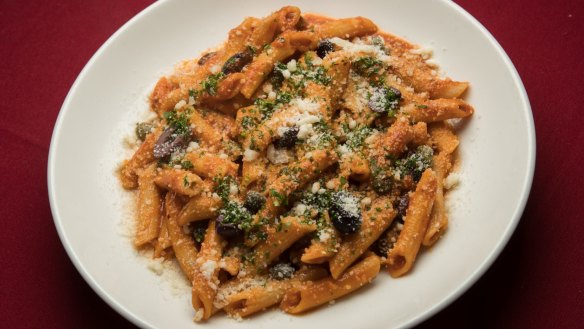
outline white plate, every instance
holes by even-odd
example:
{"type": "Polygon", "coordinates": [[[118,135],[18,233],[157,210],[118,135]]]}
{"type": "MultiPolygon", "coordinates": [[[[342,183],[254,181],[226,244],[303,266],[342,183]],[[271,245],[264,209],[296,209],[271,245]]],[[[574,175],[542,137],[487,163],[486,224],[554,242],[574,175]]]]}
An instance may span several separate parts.
{"type": "MultiPolygon", "coordinates": [[[[197,1],[178,0],[157,2],[128,22],[107,41],[86,65],[71,89],[62,107],[52,138],[48,170],[49,193],[54,220],[63,244],[76,267],[93,289],[116,310],[138,326],[149,328],[193,328],[189,291],[176,295],[177,287],[154,274],[132,249],[128,239],[121,235],[123,218],[127,217],[128,194],[122,191],[113,172],[125,155],[122,140],[147,109],[146,95],[158,78],[182,59],[195,57],[207,48],[217,45],[225,39],[228,31],[246,16],[263,16],[286,4],[296,4],[305,12],[316,12],[335,17],[364,16],[370,18],[384,30],[405,37],[412,42],[433,47],[435,59],[451,78],[472,82],[467,98],[477,112],[461,132],[462,183],[451,195],[451,227],[435,248],[420,256],[412,273],[400,279],[392,279],[383,272],[372,285],[356,294],[303,316],[289,316],[277,311],[270,311],[239,324],[240,328],[292,328],[389,328],[414,325],[443,308],[467,290],[485,271],[501,251],[517,225],[529,193],[535,162],[535,136],[531,111],[523,85],[512,63],[492,36],[474,18],[450,1],[405,0],[393,1],[278,1],[245,3],[221,0],[203,2],[197,1]]],[[[233,320],[219,315],[204,326],[211,328],[233,324],[233,320]]]]}

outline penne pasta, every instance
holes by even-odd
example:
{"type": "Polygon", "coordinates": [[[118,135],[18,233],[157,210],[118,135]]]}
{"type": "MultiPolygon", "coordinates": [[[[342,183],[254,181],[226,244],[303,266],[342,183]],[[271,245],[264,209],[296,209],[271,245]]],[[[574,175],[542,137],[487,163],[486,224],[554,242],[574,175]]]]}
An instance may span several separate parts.
{"type": "Polygon", "coordinates": [[[120,168],[119,177],[124,189],[137,189],[135,248],[153,248],[153,257],[177,262],[191,284],[191,302],[196,322],[206,321],[221,311],[234,318],[247,317],[277,305],[286,313],[299,314],[351,293],[371,282],[385,265],[390,275],[396,278],[410,272],[422,245],[430,247],[444,234],[449,222],[445,201],[454,155],[459,141],[448,120],[470,118],[475,109],[460,97],[470,85],[439,76],[427,50],[379,30],[371,20],[361,17],[335,19],[301,12],[297,6],[286,6],[261,18],[248,17],[229,32],[226,42],[176,66],[172,74],[159,79],[149,97],[150,109],[156,118],[136,125],[136,135],[143,143],[120,168]]]}
{"type": "Polygon", "coordinates": [[[336,280],[328,278],[304,285],[298,288],[294,288],[287,291],[279,307],[287,313],[296,314],[301,313],[329,302],[348,294],[371,282],[377,275],[380,269],[380,261],[377,256],[373,255],[367,257],[347,270],[348,271],[336,280]]]}
{"type": "Polygon", "coordinates": [[[161,194],[154,182],[156,173],[156,168],[154,164],[142,170],[139,175],[138,184],[138,203],[137,210],[138,214],[137,219],[137,227],[134,241],[134,245],[139,248],[152,241],[158,237],[160,228],[161,216],[161,204],[162,206],[161,194]]]}
{"type": "Polygon", "coordinates": [[[473,114],[474,110],[473,107],[464,101],[459,99],[436,99],[434,100],[429,100],[421,104],[411,104],[405,107],[403,111],[412,121],[417,122],[421,121],[426,122],[437,122],[452,119],[456,119],[465,118],[473,114]]]}
{"type": "Polygon", "coordinates": [[[177,215],[176,221],[180,226],[193,222],[213,218],[217,216],[222,203],[220,198],[205,194],[201,194],[190,199],[184,206],[177,215]]]}
{"type": "Polygon", "coordinates": [[[436,175],[437,183],[436,198],[432,210],[428,227],[422,243],[425,246],[432,246],[444,232],[448,224],[448,217],[446,211],[443,182],[449,172],[452,165],[452,154],[455,150],[458,144],[458,140],[456,136],[446,125],[438,125],[431,128],[431,136],[439,152],[433,159],[433,169],[436,175]]]}
{"type": "Polygon", "coordinates": [[[192,303],[193,307],[197,313],[202,311],[203,315],[201,320],[205,320],[209,319],[215,310],[213,303],[216,296],[219,283],[218,275],[220,268],[219,263],[222,253],[222,245],[224,241],[216,231],[215,221],[210,220],[208,226],[204,240],[201,246],[193,273],[192,284],[192,303]]]}
{"type": "Polygon", "coordinates": [[[138,178],[137,171],[155,160],[153,153],[153,149],[156,142],[161,133],[161,129],[158,129],[154,132],[149,134],[129,161],[126,161],[122,166],[120,172],[120,178],[122,185],[125,189],[135,189],[138,185],[138,178]]]}
{"type": "Polygon", "coordinates": [[[153,181],[158,187],[172,191],[178,194],[192,197],[200,194],[204,191],[209,189],[209,187],[198,175],[182,170],[162,170],[153,181]]]}
{"type": "Polygon", "coordinates": [[[255,273],[264,271],[268,265],[280,256],[280,254],[290,247],[295,242],[307,234],[316,230],[316,225],[306,222],[302,218],[294,217],[283,217],[276,226],[268,228],[267,238],[255,246],[254,251],[254,255],[251,262],[248,262],[246,272],[250,273],[255,273]]]}
{"type": "Polygon", "coordinates": [[[367,251],[370,246],[374,243],[389,226],[392,222],[397,212],[392,207],[390,199],[385,197],[380,197],[373,201],[369,210],[365,212],[361,229],[356,233],[345,238],[341,244],[338,251],[330,261],[329,264],[331,275],[334,279],[338,279],[345,270],[357,259],[367,251]]]}
{"type": "Polygon", "coordinates": [[[436,190],[437,184],[435,174],[431,169],[427,169],[423,174],[417,187],[410,197],[409,205],[407,209],[405,222],[403,228],[395,245],[389,252],[387,256],[387,263],[389,271],[392,277],[398,277],[411,270],[419,250],[427,228],[432,207],[436,194],[436,190]]]}
{"type": "Polygon", "coordinates": [[[167,221],[167,227],[173,250],[180,267],[187,278],[192,282],[194,273],[196,257],[198,252],[191,236],[183,231],[182,227],[177,222],[177,218],[180,209],[180,205],[176,195],[172,191],[166,194],[165,202],[167,221]]]}

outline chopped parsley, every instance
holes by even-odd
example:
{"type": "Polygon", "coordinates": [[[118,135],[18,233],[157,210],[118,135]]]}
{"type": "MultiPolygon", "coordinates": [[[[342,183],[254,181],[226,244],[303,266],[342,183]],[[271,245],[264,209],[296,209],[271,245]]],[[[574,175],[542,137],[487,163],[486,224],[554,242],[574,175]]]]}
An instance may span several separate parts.
{"type": "Polygon", "coordinates": [[[347,134],[347,140],[345,145],[352,151],[356,151],[360,150],[363,146],[366,139],[373,133],[373,129],[366,126],[362,126],[358,128],[351,131],[347,134]]]}
{"type": "Polygon", "coordinates": [[[184,169],[192,169],[194,167],[191,161],[186,160],[181,162],[181,167],[184,169]]]}
{"type": "Polygon", "coordinates": [[[224,205],[219,211],[219,215],[223,217],[222,224],[234,224],[240,229],[247,231],[252,227],[252,215],[241,205],[234,201],[228,200],[224,201],[224,205]]]}
{"type": "Polygon", "coordinates": [[[175,110],[164,112],[163,116],[166,121],[170,127],[172,127],[177,135],[181,135],[190,136],[191,132],[189,122],[188,111],[179,113],[175,110]]]}
{"type": "Polygon", "coordinates": [[[257,124],[254,119],[255,118],[248,116],[246,116],[242,118],[241,122],[241,126],[245,129],[250,129],[256,126],[257,124]]]}
{"type": "Polygon", "coordinates": [[[432,166],[432,162],[433,150],[431,147],[424,145],[420,145],[415,151],[411,153],[406,157],[402,159],[397,160],[395,163],[394,169],[400,174],[400,178],[402,178],[406,175],[412,175],[415,181],[418,181],[425,170],[432,166]]]}
{"type": "MultiPolygon", "coordinates": [[[[292,98],[291,94],[284,92],[280,92],[273,101],[266,99],[259,98],[255,99],[254,104],[260,112],[261,116],[261,120],[264,121],[270,118],[278,107],[282,105],[290,102],[292,98]]],[[[242,123],[243,126],[243,120],[242,123]]]]}
{"type": "Polygon", "coordinates": [[[367,77],[370,77],[377,73],[384,68],[383,62],[374,58],[369,56],[364,56],[366,57],[361,57],[356,60],[352,63],[352,67],[354,71],[360,75],[367,77]]]}
{"type": "Polygon", "coordinates": [[[216,95],[217,91],[218,84],[225,76],[226,75],[222,72],[218,72],[220,73],[210,75],[205,80],[201,82],[201,85],[202,89],[212,96],[216,95]]]}
{"type": "Polygon", "coordinates": [[[274,189],[270,189],[269,193],[270,195],[271,196],[275,198],[275,199],[273,202],[274,206],[284,206],[288,204],[288,200],[286,196],[280,193],[274,189]]]}
{"type": "Polygon", "coordinates": [[[214,179],[215,185],[214,190],[219,196],[223,201],[225,203],[227,203],[229,198],[231,186],[232,184],[236,184],[236,182],[234,178],[230,176],[226,176],[222,177],[215,177],[214,179]]]}

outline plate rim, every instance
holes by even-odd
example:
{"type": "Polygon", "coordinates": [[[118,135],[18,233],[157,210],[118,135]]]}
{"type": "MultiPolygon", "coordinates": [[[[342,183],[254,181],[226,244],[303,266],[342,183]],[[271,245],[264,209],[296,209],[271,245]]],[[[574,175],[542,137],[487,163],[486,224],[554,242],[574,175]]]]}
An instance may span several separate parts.
{"type": "MultiPolygon", "coordinates": [[[[526,178],[522,187],[520,199],[515,208],[512,217],[495,247],[477,268],[464,281],[459,284],[459,288],[446,295],[437,303],[409,321],[403,323],[402,327],[412,327],[423,322],[447,307],[470,289],[484,274],[491,266],[505,248],[516,229],[528,201],[533,181],[536,159],[536,136],[532,108],[525,87],[515,66],[503,48],[491,33],[473,16],[454,1],[440,0],[476,27],[496,51],[509,71],[520,97],[527,126],[527,138],[528,150],[526,178]]],[[[68,256],[76,269],[86,282],[99,297],[119,314],[135,325],[144,328],[153,328],[152,326],[116,300],[95,280],[79,259],[76,252],[72,248],[60,218],[59,208],[56,202],[55,167],[56,155],[61,132],[61,127],[70,108],[71,99],[76,92],[80,83],[94,63],[109,46],[115,40],[130,26],[159,7],[171,1],[156,1],[135,15],[121,26],[102,44],[85,65],[71,86],[63,102],[54,126],[50,142],[47,170],[47,182],[49,201],[54,224],[61,242],[68,256]]]]}

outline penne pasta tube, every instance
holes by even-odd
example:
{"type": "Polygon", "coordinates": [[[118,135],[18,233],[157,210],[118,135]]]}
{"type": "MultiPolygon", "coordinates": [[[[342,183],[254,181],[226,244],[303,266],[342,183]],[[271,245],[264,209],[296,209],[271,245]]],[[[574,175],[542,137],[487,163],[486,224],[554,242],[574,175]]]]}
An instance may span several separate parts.
{"type": "Polygon", "coordinates": [[[451,119],[468,117],[474,113],[474,108],[466,102],[460,99],[436,99],[434,100],[429,100],[421,104],[410,104],[404,107],[403,112],[406,115],[414,122],[436,122],[451,119]]]}
{"type": "Polygon", "coordinates": [[[394,123],[390,126],[386,132],[376,137],[370,147],[370,152],[384,157],[387,155],[398,156],[405,151],[408,143],[411,142],[414,137],[414,132],[417,128],[412,127],[407,119],[403,116],[399,116],[394,123]]]}
{"type": "Polygon", "coordinates": [[[206,152],[198,152],[196,153],[188,153],[184,159],[190,161],[193,167],[191,169],[194,173],[204,178],[211,178],[229,176],[236,177],[239,165],[222,156],[206,152]]]}
{"type": "Polygon", "coordinates": [[[217,216],[222,203],[221,199],[205,193],[194,197],[189,200],[178,214],[176,220],[178,224],[182,226],[191,222],[213,218],[217,216]]]}
{"type": "Polygon", "coordinates": [[[303,218],[297,217],[282,217],[276,227],[268,227],[266,240],[259,243],[255,246],[253,260],[246,264],[246,273],[256,273],[265,271],[267,266],[277,258],[296,241],[309,233],[316,231],[316,224],[306,222],[303,218]]]}
{"type": "Polygon", "coordinates": [[[167,226],[172,245],[173,250],[182,271],[192,283],[194,273],[196,257],[198,252],[192,237],[183,231],[182,227],[177,222],[177,218],[181,206],[174,192],[167,192],[165,202],[167,221],[167,226]]]}
{"type": "Polygon", "coordinates": [[[156,242],[154,251],[153,256],[155,258],[166,256],[164,251],[172,246],[172,244],[168,231],[167,222],[168,220],[166,214],[166,210],[162,209],[161,223],[160,228],[160,232],[156,242]]]}
{"type": "Polygon", "coordinates": [[[227,299],[227,304],[224,308],[227,314],[243,317],[259,312],[279,303],[282,299],[286,291],[291,285],[289,281],[282,281],[268,280],[264,286],[257,286],[229,296],[227,299]]]}
{"type": "Polygon", "coordinates": [[[355,37],[359,37],[374,34],[378,29],[376,25],[369,19],[362,17],[354,17],[352,18],[346,18],[329,21],[317,27],[316,32],[320,39],[324,39],[336,37],[347,39],[351,39],[355,37]]]}
{"type": "Polygon", "coordinates": [[[272,70],[274,66],[277,62],[281,62],[293,55],[295,51],[311,49],[316,47],[317,41],[315,34],[307,31],[286,31],[276,38],[270,45],[270,52],[263,52],[256,57],[248,66],[245,71],[245,83],[241,89],[241,94],[250,99],[267,76],[272,70]]]}
{"type": "Polygon", "coordinates": [[[145,140],[134,154],[131,159],[123,164],[120,171],[120,178],[122,185],[125,189],[134,189],[138,187],[138,176],[136,171],[142,168],[155,160],[153,152],[154,147],[162,131],[159,127],[153,132],[147,135],[145,140]]]}
{"type": "Polygon", "coordinates": [[[343,272],[371,246],[391,224],[397,213],[392,207],[391,200],[387,197],[379,197],[373,201],[369,210],[363,212],[363,222],[360,230],[357,232],[344,238],[338,251],[330,261],[329,265],[331,276],[335,279],[339,278],[343,272]]]}
{"type": "Polygon", "coordinates": [[[194,126],[192,130],[194,137],[198,140],[200,144],[206,148],[212,149],[221,144],[223,137],[220,130],[211,125],[202,114],[199,110],[194,110],[191,115],[190,120],[190,124],[194,126]]]}
{"type": "MultiPolygon", "coordinates": [[[[150,106],[161,118],[167,107],[166,103],[168,102],[168,95],[179,86],[170,81],[167,77],[161,77],[158,81],[149,97],[150,106]]],[[[176,104],[180,99],[177,99],[172,105],[176,104]]]]}
{"type": "Polygon", "coordinates": [[[443,186],[443,182],[447,169],[450,165],[449,156],[444,153],[439,153],[438,155],[433,157],[433,165],[432,167],[436,175],[437,184],[436,189],[436,196],[433,205],[428,226],[423,239],[422,244],[425,246],[431,246],[436,242],[446,228],[448,223],[448,219],[445,208],[443,186]]]}
{"type": "Polygon", "coordinates": [[[429,224],[422,244],[425,246],[432,246],[444,232],[448,225],[448,217],[446,211],[444,196],[444,191],[443,182],[449,171],[452,165],[452,155],[458,144],[458,140],[456,136],[445,124],[431,127],[431,135],[438,152],[433,159],[433,169],[436,174],[437,184],[436,198],[433,206],[429,224]]]}
{"type": "Polygon", "coordinates": [[[216,232],[214,220],[210,220],[208,226],[193,272],[192,287],[192,306],[198,314],[202,310],[202,317],[196,316],[200,320],[208,320],[214,312],[214,308],[213,303],[215,299],[219,282],[218,275],[220,268],[219,263],[222,253],[222,245],[225,241],[216,232]]]}
{"type": "Polygon", "coordinates": [[[345,177],[349,177],[354,180],[360,182],[364,182],[369,180],[371,172],[369,162],[363,155],[352,152],[343,156],[340,161],[341,176],[345,177]]]}
{"type": "MultiPolygon", "coordinates": [[[[223,308],[229,315],[244,317],[266,309],[281,302],[284,295],[290,288],[299,286],[307,282],[323,279],[328,275],[324,269],[317,267],[304,267],[296,272],[291,279],[282,280],[278,280],[262,278],[248,278],[241,280],[237,280],[238,285],[235,289],[232,285],[226,285],[223,290],[233,290],[231,293],[221,297],[223,308]]],[[[220,288],[220,294],[225,292],[220,288]]]]}
{"type": "Polygon", "coordinates": [[[300,8],[293,6],[286,6],[274,13],[276,17],[278,24],[278,31],[283,32],[289,30],[294,30],[298,25],[301,19],[301,12],[300,8]]]}
{"type": "Polygon", "coordinates": [[[158,237],[160,228],[161,216],[161,209],[162,201],[160,192],[154,182],[156,174],[156,165],[154,164],[149,166],[140,172],[138,181],[137,227],[134,241],[134,245],[139,248],[152,241],[158,237]]]}
{"type": "Polygon", "coordinates": [[[311,245],[305,249],[301,257],[301,262],[308,264],[321,264],[330,260],[338,251],[338,245],[341,240],[340,234],[334,227],[327,212],[325,212],[324,219],[325,224],[324,227],[319,229],[318,238],[314,238],[311,242],[311,245]]]}
{"type": "Polygon", "coordinates": [[[427,228],[432,207],[436,194],[437,183],[435,175],[431,169],[427,169],[422,175],[415,190],[410,197],[403,228],[394,246],[389,252],[387,258],[387,264],[389,272],[392,277],[398,277],[408,272],[412,267],[419,250],[427,228]]]}
{"type": "Polygon", "coordinates": [[[184,170],[176,169],[168,169],[160,172],[154,180],[154,182],[158,187],[169,190],[181,195],[185,195],[191,197],[201,194],[204,190],[208,190],[209,188],[199,176],[184,170]]]}
{"type": "Polygon", "coordinates": [[[251,36],[254,31],[254,26],[257,26],[261,21],[260,19],[252,17],[247,17],[241,24],[235,28],[229,31],[227,40],[225,43],[224,53],[221,58],[223,62],[224,61],[234,54],[240,52],[246,48],[249,40],[251,36]]]}
{"type": "Polygon", "coordinates": [[[248,45],[253,47],[256,49],[262,49],[264,45],[271,43],[273,41],[279,26],[278,13],[276,12],[260,20],[256,25],[248,41],[248,45]]]}
{"type": "Polygon", "coordinates": [[[267,191],[267,200],[264,208],[256,218],[262,217],[269,218],[276,216],[281,208],[286,205],[288,196],[299,188],[305,185],[323,173],[323,171],[338,161],[337,153],[327,150],[316,150],[311,152],[310,156],[307,156],[298,162],[288,166],[287,173],[278,177],[273,183],[268,186],[267,191]]]}
{"type": "Polygon", "coordinates": [[[377,256],[372,255],[365,258],[350,268],[341,276],[336,280],[332,278],[327,278],[311,283],[307,283],[299,287],[293,288],[287,291],[279,307],[287,313],[296,314],[301,313],[346,295],[354,291],[371,282],[377,275],[380,269],[380,261],[377,256]]]}
{"type": "Polygon", "coordinates": [[[266,172],[267,162],[265,157],[260,157],[252,161],[246,161],[242,163],[242,181],[241,185],[245,188],[249,186],[255,182],[259,181],[265,178],[266,172]]]}

